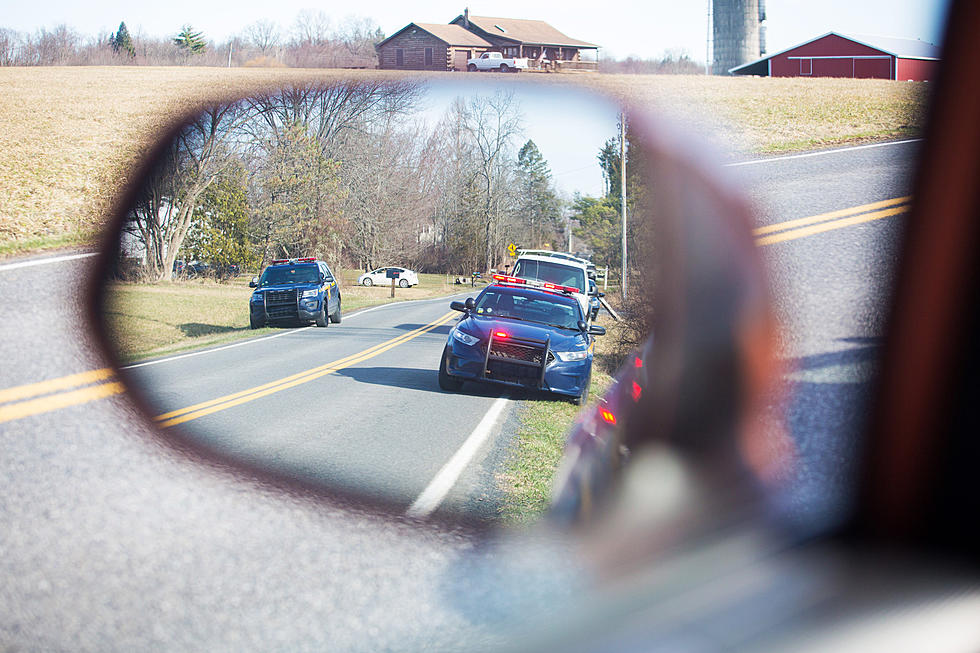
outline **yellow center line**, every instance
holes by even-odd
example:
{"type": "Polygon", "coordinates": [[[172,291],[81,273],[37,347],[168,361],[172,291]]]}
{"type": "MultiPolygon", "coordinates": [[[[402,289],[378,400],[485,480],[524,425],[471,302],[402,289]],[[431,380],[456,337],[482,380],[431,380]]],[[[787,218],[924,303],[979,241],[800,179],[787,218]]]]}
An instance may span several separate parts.
{"type": "Polygon", "coordinates": [[[834,211],[813,216],[796,219],[757,228],[753,230],[753,235],[759,236],[775,232],[804,226],[837,218],[845,217],[906,203],[912,199],[910,195],[834,211]]]}
{"type": "Polygon", "coordinates": [[[169,412],[154,418],[162,428],[166,428],[234,407],[311,381],[367,360],[434,329],[450,320],[457,312],[451,311],[431,323],[408,333],[362,351],[323,365],[264,384],[189,407],[169,412]]]}
{"type": "Polygon", "coordinates": [[[907,212],[910,208],[909,204],[893,208],[812,225],[779,233],[756,239],[756,245],[761,246],[797,239],[845,227],[876,220],[907,212]]]}
{"type": "Polygon", "coordinates": [[[126,390],[121,382],[109,382],[47,397],[40,398],[4,406],[0,406],[0,423],[6,422],[41,413],[49,412],[122,393],[126,390]]]}
{"type": "Polygon", "coordinates": [[[104,380],[114,376],[115,372],[109,368],[103,368],[70,375],[58,378],[0,390],[0,403],[12,402],[58,391],[85,385],[104,380]]]}

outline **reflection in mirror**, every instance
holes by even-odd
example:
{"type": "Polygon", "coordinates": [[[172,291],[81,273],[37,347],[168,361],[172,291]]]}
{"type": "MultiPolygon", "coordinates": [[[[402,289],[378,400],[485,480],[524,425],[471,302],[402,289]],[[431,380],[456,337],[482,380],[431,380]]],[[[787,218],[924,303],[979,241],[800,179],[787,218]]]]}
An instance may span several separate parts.
{"type": "MultiPolygon", "coordinates": [[[[479,522],[532,521],[549,503],[549,484],[578,405],[604,384],[626,351],[618,338],[597,342],[603,326],[589,326],[599,309],[597,301],[562,278],[495,283],[492,274],[512,270],[526,249],[546,261],[536,268],[570,270],[573,280],[603,269],[602,288],[619,286],[619,106],[581,91],[534,84],[499,85],[362,80],[296,87],[207,108],[165,142],[123,217],[103,301],[105,328],[123,372],[164,433],[224,461],[283,478],[376,502],[403,513],[479,522]],[[529,462],[524,445],[532,410],[543,411],[553,431],[547,459],[529,462]],[[572,256],[548,258],[548,251],[571,252],[572,256]]],[[[611,327],[610,312],[604,310],[595,320],[611,327]]]]}

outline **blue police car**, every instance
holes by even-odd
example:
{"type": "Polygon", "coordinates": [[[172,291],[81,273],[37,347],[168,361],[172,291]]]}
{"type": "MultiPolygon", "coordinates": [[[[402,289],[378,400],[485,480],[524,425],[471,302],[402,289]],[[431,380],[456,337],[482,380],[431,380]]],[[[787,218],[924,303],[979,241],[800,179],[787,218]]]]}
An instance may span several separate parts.
{"type": "Polygon", "coordinates": [[[340,323],[342,315],[339,285],[326,263],[315,258],[274,259],[260,277],[252,279],[249,286],[255,288],[249,303],[251,329],[256,329],[269,324],[280,324],[313,323],[321,327],[327,327],[330,322],[340,323]]]}
{"type": "Polygon", "coordinates": [[[464,303],[453,301],[450,308],[466,313],[451,330],[440,364],[438,377],[440,388],[449,391],[458,391],[466,379],[547,391],[571,397],[575,404],[581,404],[587,397],[593,359],[594,336],[606,334],[604,327],[587,324],[579,302],[572,294],[578,289],[519,278],[494,275],[494,284],[487,287],[475,298],[468,298],[464,303]]]}

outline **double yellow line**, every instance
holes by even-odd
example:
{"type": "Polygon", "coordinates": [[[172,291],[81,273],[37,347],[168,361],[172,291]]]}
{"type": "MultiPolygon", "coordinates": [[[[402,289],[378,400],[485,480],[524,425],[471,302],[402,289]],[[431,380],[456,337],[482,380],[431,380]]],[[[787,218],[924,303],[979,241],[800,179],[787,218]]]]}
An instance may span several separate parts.
{"type": "Polygon", "coordinates": [[[124,386],[116,381],[110,381],[114,376],[114,371],[109,368],[102,368],[36,383],[0,390],[0,423],[85,403],[124,392],[124,386]]]}
{"type": "MultiPolygon", "coordinates": [[[[114,380],[115,372],[110,368],[103,368],[41,382],[0,390],[0,423],[49,412],[122,393],[126,389],[121,382],[114,380]]],[[[257,399],[313,380],[369,359],[445,324],[458,313],[451,310],[435,321],[357,353],[268,383],[160,415],[153,418],[164,428],[189,421],[257,399]]]]}
{"type": "Polygon", "coordinates": [[[162,428],[166,428],[189,421],[258,399],[314,380],[367,360],[434,329],[447,322],[458,313],[451,311],[431,323],[352,355],[264,384],[238,392],[163,414],[154,418],[162,428]]]}
{"type": "Polygon", "coordinates": [[[854,225],[889,217],[906,212],[910,209],[911,196],[905,196],[798,219],[782,222],[758,228],[753,231],[757,245],[762,246],[792,240],[854,225]]]}

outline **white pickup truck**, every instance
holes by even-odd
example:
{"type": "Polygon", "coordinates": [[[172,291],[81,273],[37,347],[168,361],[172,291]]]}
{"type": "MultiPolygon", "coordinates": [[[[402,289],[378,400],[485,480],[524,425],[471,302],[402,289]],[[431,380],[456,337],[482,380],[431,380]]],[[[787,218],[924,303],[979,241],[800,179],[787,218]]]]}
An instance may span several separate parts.
{"type": "Polygon", "coordinates": [[[480,57],[467,59],[467,71],[472,72],[477,71],[496,70],[500,72],[517,72],[528,67],[528,58],[504,58],[500,52],[485,52],[480,57]]]}

